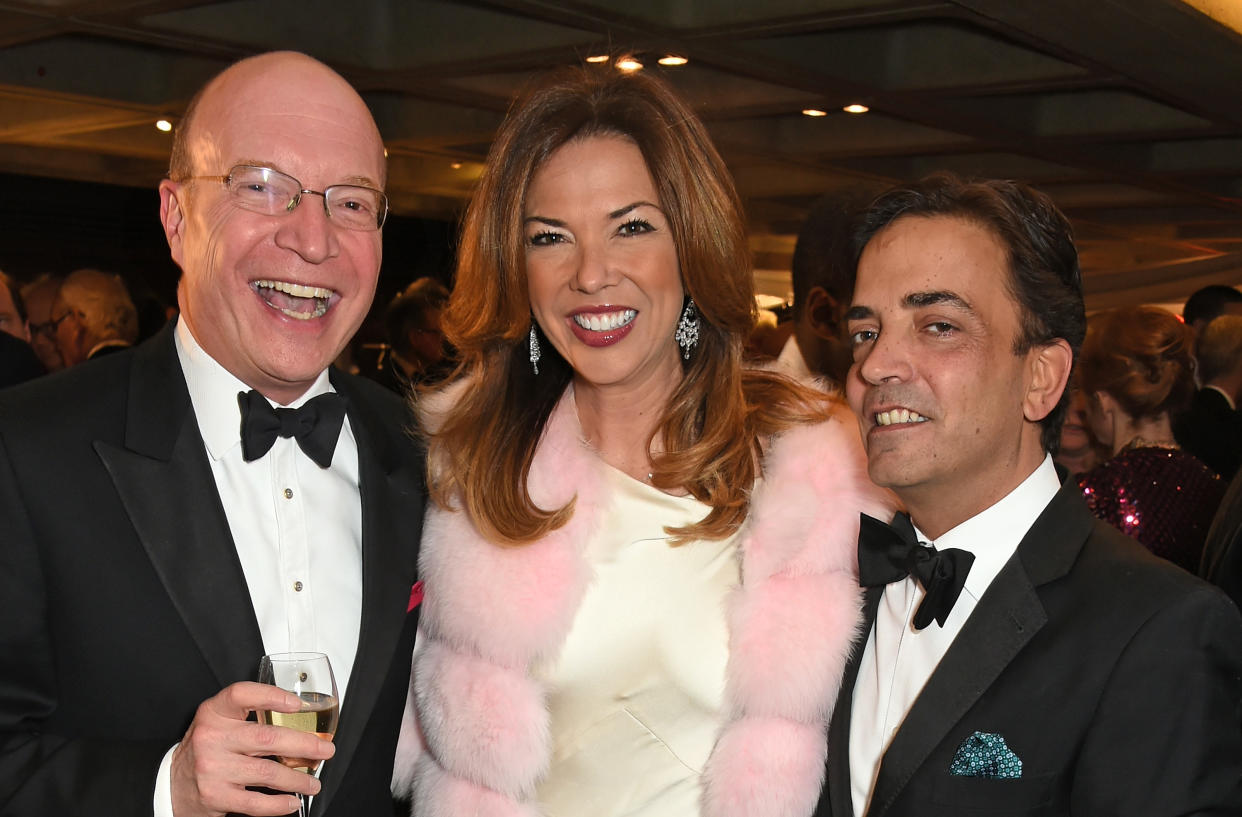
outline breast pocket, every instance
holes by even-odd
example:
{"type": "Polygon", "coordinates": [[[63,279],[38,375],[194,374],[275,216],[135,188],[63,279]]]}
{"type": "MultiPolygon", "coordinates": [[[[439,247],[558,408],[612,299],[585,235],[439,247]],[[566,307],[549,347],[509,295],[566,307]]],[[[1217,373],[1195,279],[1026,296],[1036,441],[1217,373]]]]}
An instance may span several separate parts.
{"type": "Polygon", "coordinates": [[[937,780],[931,791],[931,799],[938,806],[951,807],[952,811],[945,813],[1007,816],[1056,814],[1056,774],[1037,775],[1015,779],[1000,779],[951,775],[947,774],[937,780]]]}

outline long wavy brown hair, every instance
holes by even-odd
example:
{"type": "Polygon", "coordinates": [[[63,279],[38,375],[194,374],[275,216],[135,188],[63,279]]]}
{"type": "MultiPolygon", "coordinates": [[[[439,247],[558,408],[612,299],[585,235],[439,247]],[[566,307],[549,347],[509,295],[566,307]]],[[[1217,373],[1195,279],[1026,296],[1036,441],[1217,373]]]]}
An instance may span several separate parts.
{"type": "Polygon", "coordinates": [[[513,104],[496,137],[464,221],[454,292],[442,320],[446,337],[460,352],[459,393],[428,435],[431,497],[446,508],[460,501],[480,532],[503,545],[531,542],[568,522],[574,504],[547,510],[534,505],[526,488],[528,472],[547,420],[574,375],[570,367],[546,342],[537,377],[528,360],[527,338],[532,326],[525,261],[523,224],[525,200],[532,177],[549,156],[569,141],[601,134],[630,138],[641,149],[669,222],[685,289],[701,315],[699,342],[649,444],[659,435],[662,453],[653,455],[652,484],[664,490],[683,490],[712,508],[698,523],[669,531],[676,543],[695,538],[721,538],[734,532],[747,516],[750,490],[759,474],[763,439],[794,424],[822,420],[832,411],[832,398],[772,373],[742,369],[742,346],[756,319],[752,276],[740,201],[728,172],[699,119],[663,82],[648,76],[578,68],[543,77],[513,104]]]}

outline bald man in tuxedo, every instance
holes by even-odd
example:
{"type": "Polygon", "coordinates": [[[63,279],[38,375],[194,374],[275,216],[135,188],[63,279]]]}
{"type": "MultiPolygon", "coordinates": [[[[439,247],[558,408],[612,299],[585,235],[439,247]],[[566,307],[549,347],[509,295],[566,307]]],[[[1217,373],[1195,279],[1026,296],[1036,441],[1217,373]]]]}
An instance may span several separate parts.
{"type": "Polygon", "coordinates": [[[160,183],[160,217],[174,261],[180,266],[179,320],[146,343],[0,394],[0,594],[7,610],[0,620],[0,813],[7,815],[279,815],[297,811],[297,794],[312,796],[312,816],[391,814],[389,783],[417,619],[416,556],[423,502],[422,459],[405,432],[409,419],[403,402],[373,384],[329,369],[370,308],[380,265],[382,227],[387,211],[384,150],[374,123],[360,96],[334,71],[305,55],[278,52],[243,60],[213,79],[193,102],[176,135],[169,178],[160,183]],[[262,654],[305,650],[327,653],[336,672],[342,707],[335,741],[253,720],[256,710],[298,711],[298,697],[254,681],[262,654]],[[324,760],[318,777],[287,767],[271,756],[324,760]]]}

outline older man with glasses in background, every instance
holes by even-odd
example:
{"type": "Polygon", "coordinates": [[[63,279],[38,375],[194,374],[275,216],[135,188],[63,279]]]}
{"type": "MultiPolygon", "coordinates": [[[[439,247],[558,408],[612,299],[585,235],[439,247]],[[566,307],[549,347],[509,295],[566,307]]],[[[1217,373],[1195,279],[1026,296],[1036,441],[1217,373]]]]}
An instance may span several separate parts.
{"type": "Polygon", "coordinates": [[[56,343],[55,334],[55,325],[52,321],[52,314],[62,281],[61,277],[48,274],[43,274],[21,287],[21,296],[24,302],[29,323],[31,346],[47,371],[52,372],[62,369],[65,365],[56,343]]]}
{"type": "Polygon", "coordinates": [[[243,60],[212,80],[191,104],[175,138],[169,178],[160,184],[160,218],[180,277],[178,321],[141,346],[0,395],[0,512],[7,528],[0,547],[0,727],[0,811],[6,815],[279,815],[298,810],[296,795],[311,795],[314,816],[390,813],[389,781],[416,623],[414,584],[423,499],[420,456],[403,430],[409,422],[402,402],[375,384],[328,370],[371,306],[380,265],[386,167],[382,142],[364,102],[340,76],[306,55],[279,52],[243,60]],[[252,683],[262,654],[313,650],[330,656],[341,695],[341,719],[334,744],[311,733],[253,722],[255,710],[298,711],[299,700],[275,687],[252,683]],[[282,764],[271,756],[322,761],[319,778],[282,764]]]}

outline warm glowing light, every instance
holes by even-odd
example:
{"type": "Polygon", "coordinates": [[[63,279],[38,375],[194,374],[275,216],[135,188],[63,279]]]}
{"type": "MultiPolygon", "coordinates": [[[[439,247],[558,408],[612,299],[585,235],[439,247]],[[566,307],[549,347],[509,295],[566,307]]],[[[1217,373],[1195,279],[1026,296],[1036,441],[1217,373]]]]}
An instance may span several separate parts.
{"type": "Polygon", "coordinates": [[[817,109],[808,108],[802,110],[802,114],[812,117],[822,117],[827,115],[825,111],[817,109]]]}
{"type": "Polygon", "coordinates": [[[383,152],[384,157],[388,159],[389,153],[387,147],[384,147],[383,152]]]}
{"type": "Polygon", "coordinates": [[[458,170],[462,168],[463,164],[460,162],[454,162],[450,164],[451,169],[458,170]]]}
{"type": "Polygon", "coordinates": [[[161,119],[156,121],[155,125],[157,129],[163,132],[168,132],[172,131],[173,127],[172,123],[166,119],[161,119]]]}
{"type": "Polygon", "coordinates": [[[688,59],[684,57],[673,55],[667,55],[657,60],[660,65],[672,67],[684,65],[688,63],[688,59]]]}
{"type": "Polygon", "coordinates": [[[1182,2],[1194,8],[1219,23],[1238,33],[1242,33],[1242,7],[1234,0],[1182,0],[1182,2]]]}
{"type": "Polygon", "coordinates": [[[848,105],[843,108],[843,111],[853,114],[861,114],[869,112],[869,107],[864,105],[855,103],[848,105]]]}
{"type": "Polygon", "coordinates": [[[609,60],[609,56],[605,54],[599,55],[588,56],[585,61],[589,63],[604,63],[609,60]]]}
{"type": "Polygon", "coordinates": [[[642,63],[632,57],[620,58],[616,63],[616,67],[622,71],[631,72],[641,70],[643,67],[642,63]]]}

